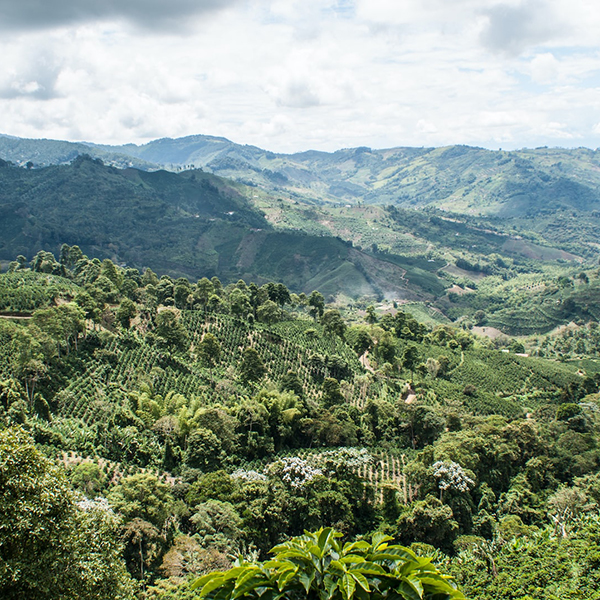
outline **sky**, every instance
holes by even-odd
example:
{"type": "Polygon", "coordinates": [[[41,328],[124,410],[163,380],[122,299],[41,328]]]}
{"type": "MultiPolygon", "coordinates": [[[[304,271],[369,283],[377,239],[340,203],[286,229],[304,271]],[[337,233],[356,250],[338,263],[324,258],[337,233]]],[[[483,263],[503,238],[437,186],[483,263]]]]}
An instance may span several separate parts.
{"type": "Polygon", "coordinates": [[[549,146],[598,148],[600,144],[600,4],[592,0],[174,0],[0,0],[0,133],[29,138],[45,138],[113,144],[144,143],[157,138],[203,134],[220,136],[280,153],[313,149],[329,151],[346,147],[436,146],[465,144],[497,149],[549,146]]]}

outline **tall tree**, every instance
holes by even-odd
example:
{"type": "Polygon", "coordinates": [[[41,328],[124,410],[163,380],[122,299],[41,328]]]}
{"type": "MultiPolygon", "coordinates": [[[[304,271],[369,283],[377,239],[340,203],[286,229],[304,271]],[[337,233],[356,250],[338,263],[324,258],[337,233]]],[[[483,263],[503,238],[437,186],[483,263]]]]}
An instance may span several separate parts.
{"type": "Polygon", "coordinates": [[[131,325],[131,320],[137,315],[137,310],[134,303],[128,298],[124,298],[121,303],[116,313],[116,319],[124,329],[129,329],[131,325]]]}
{"type": "Polygon", "coordinates": [[[8,429],[0,433],[0,596],[7,600],[87,600],[130,599],[134,592],[121,557],[122,548],[118,538],[119,520],[104,502],[77,501],[63,473],[35,448],[33,441],[20,429],[8,429]]]}
{"type": "Polygon", "coordinates": [[[239,368],[240,379],[245,382],[255,382],[260,380],[266,373],[266,369],[260,356],[256,349],[249,347],[244,350],[239,368]]]}
{"type": "Polygon", "coordinates": [[[319,292],[315,290],[310,295],[308,299],[309,312],[313,318],[321,317],[324,312],[325,301],[323,295],[319,292]]]}
{"type": "Polygon", "coordinates": [[[326,333],[339,336],[342,339],[344,339],[347,327],[338,310],[332,309],[332,310],[325,311],[321,317],[321,323],[324,327],[326,333]]]}

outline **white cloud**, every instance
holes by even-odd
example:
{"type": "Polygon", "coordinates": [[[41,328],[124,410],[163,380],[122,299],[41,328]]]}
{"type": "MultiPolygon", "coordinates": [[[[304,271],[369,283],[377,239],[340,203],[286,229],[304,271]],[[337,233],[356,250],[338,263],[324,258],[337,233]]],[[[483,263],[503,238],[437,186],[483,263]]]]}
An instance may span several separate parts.
{"type": "Polygon", "coordinates": [[[516,2],[512,0],[497,4],[483,11],[489,21],[481,34],[481,40],[486,47],[493,51],[503,52],[512,55],[518,55],[528,48],[550,40],[556,35],[564,31],[566,27],[565,23],[560,22],[555,13],[552,0],[523,0],[516,2]]]}
{"type": "Polygon", "coordinates": [[[11,32],[17,30],[26,31],[48,29],[53,27],[101,21],[124,20],[140,27],[161,30],[179,28],[185,28],[190,18],[217,11],[235,3],[238,0],[171,0],[167,2],[160,0],[45,0],[41,2],[37,0],[0,0],[0,28],[11,32]]]}
{"type": "MultiPolygon", "coordinates": [[[[128,14],[114,2],[96,10],[86,2],[76,19],[38,19],[43,34],[31,26],[0,37],[0,132],[29,137],[50,137],[110,143],[144,142],[157,137],[206,133],[283,152],[356,146],[440,145],[462,143],[494,147],[547,145],[572,143],[600,146],[597,112],[600,108],[600,51],[596,34],[600,16],[587,0],[506,0],[492,4],[474,0],[407,0],[401,3],[396,0],[250,0],[228,3],[223,10],[214,11],[215,2],[192,3],[182,0],[174,6],[174,13],[188,25],[184,37],[159,21],[164,5],[155,1],[148,6],[153,16],[147,23],[139,16],[141,3],[131,3],[128,14]]],[[[0,1],[0,17],[10,3],[0,1]]]]}
{"type": "Polygon", "coordinates": [[[552,53],[543,53],[535,56],[532,60],[530,65],[531,69],[531,78],[536,83],[544,84],[553,83],[558,78],[560,71],[560,64],[552,53]]]}

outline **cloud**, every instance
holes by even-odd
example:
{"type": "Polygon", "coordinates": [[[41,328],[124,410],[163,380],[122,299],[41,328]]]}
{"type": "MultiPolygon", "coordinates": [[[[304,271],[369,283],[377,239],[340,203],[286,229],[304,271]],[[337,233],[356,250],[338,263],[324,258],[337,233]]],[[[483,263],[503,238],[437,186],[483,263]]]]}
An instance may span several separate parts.
{"type": "Polygon", "coordinates": [[[560,24],[550,2],[542,0],[523,0],[516,3],[506,3],[498,4],[482,12],[488,18],[487,24],[481,34],[481,40],[484,46],[493,51],[500,52],[510,55],[519,55],[529,47],[534,46],[552,39],[557,34],[562,33],[560,24]]]}
{"type": "Polygon", "coordinates": [[[81,140],[103,143],[142,143],[158,137],[176,137],[198,133],[224,136],[236,141],[285,152],[358,146],[441,145],[461,143],[497,148],[572,143],[600,146],[600,127],[594,131],[600,112],[600,49],[596,34],[600,19],[589,0],[380,0],[253,0],[228,1],[142,0],[77,0],[39,0],[38,15],[31,0],[0,0],[0,28],[7,28],[8,15],[16,36],[5,29],[0,36],[0,132],[18,136],[81,140]]]}
{"type": "Polygon", "coordinates": [[[318,96],[308,83],[301,81],[292,81],[282,89],[277,89],[274,94],[276,103],[280,107],[284,106],[298,108],[305,108],[317,106],[321,103],[318,96]]]}
{"type": "Polygon", "coordinates": [[[11,99],[26,98],[40,100],[47,100],[58,97],[61,93],[56,89],[61,71],[60,59],[56,58],[52,50],[47,47],[41,52],[26,52],[22,55],[6,61],[7,68],[0,73],[0,98],[11,99]]]}
{"type": "Polygon", "coordinates": [[[235,4],[239,0],[63,0],[0,0],[0,29],[12,31],[27,31],[74,25],[88,22],[124,20],[138,27],[155,30],[179,28],[185,28],[189,18],[216,11],[235,4]]]}
{"type": "Polygon", "coordinates": [[[553,83],[558,78],[560,71],[560,63],[551,52],[535,55],[531,62],[531,78],[535,83],[544,84],[553,83]]]}

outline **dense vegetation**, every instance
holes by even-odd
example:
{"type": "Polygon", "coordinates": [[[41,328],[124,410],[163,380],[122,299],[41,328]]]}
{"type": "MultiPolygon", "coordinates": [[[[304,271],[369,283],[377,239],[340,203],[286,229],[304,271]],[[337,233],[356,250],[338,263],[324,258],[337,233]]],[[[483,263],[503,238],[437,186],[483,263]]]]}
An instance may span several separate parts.
{"type": "Polygon", "coordinates": [[[0,137],[0,259],[7,272],[0,275],[0,596],[8,598],[118,598],[163,599],[318,596],[324,598],[460,598],[456,585],[472,600],[600,599],[600,310],[598,153],[584,149],[495,152],[465,147],[374,150],[364,148],[282,155],[205,136],[113,147],[0,137]]]}
{"type": "MultiPolygon", "coordinates": [[[[247,565],[266,558],[271,548],[304,531],[334,526],[346,540],[387,534],[416,557],[431,556],[442,571],[451,573],[469,599],[597,598],[599,545],[600,375],[593,304],[594,272],[581,279],[563,278],[549,295],[587,307],[585,320],[560,332],[519,339],[476,337],[468,327],[489,317],[477,305],[467,306],[463,327],[415,319],[403,304],[386,312],[372,306],[329,306],[320,292],[295,294],[280,282],[222,284],[214,275],[191,282],[86,257],[78,246],[62,245],[58,258],[42,250],[30,261],[20,256],[0,278],[0,405],[0,589],[6,598],[186,598],[195,596],[189,583],[206,572],[227,571],[235,554],[247,565]]],[[[358,570],[353,592],[362,586],[358,570]]]]}
{"type": "Polygon", "coordinates": [[[453,146],[438,148],[414,148],[402,147],[378,150],[365,147],[342,149],[332,153],[311,151],[288,155],[275,153],[252,146],[241,146],[224,138],[197,135],[176,139],[159,139],[144,145],[105,146],[77,144],[47,140],[25,140],[0,136],[0,157],[24,166],[29,160],[32,166],[45,166],[69,162],[79,154],[86,153],[120,167],[128,159],[133,166],[178,169],[200,168],[242,182],[302,198],[348,203],[399,204],[403,206],[435,205],[459,213],[497,215],[504,218],[567,215],[574,210],[589,213],[598,209],[599,152],[588,149],[535,148],[509,152],[464,146],[453,146]]]}
{"type": "Polygon", "coordinates": [[[399,296],[416,298],[424,294],[418,286],[407,289],[402,268],[352,248],[352,243],[330,236],[312,235],[305,232],[275,229],[251,202],[248,188],[200,171],[177,173],[163,171],[149,172],[133,169],[116,169],[88,156],[79,156],[71,164],[37,169],[18,168],[0,160],[0,260],[7,262],[19,254],[29,260],[41,249],[49,249],[58,255],[61,241],[78,246],[89,255],[140,268],[149,267],[175,277],[184,276],[194,278],[217,276],[227,284],[243,277],[263,283],[275,279],[308,293],[322,282],[330,281],[329,292],[343,291],[351,296],[381,295],[382,282],[399,296]]]}

